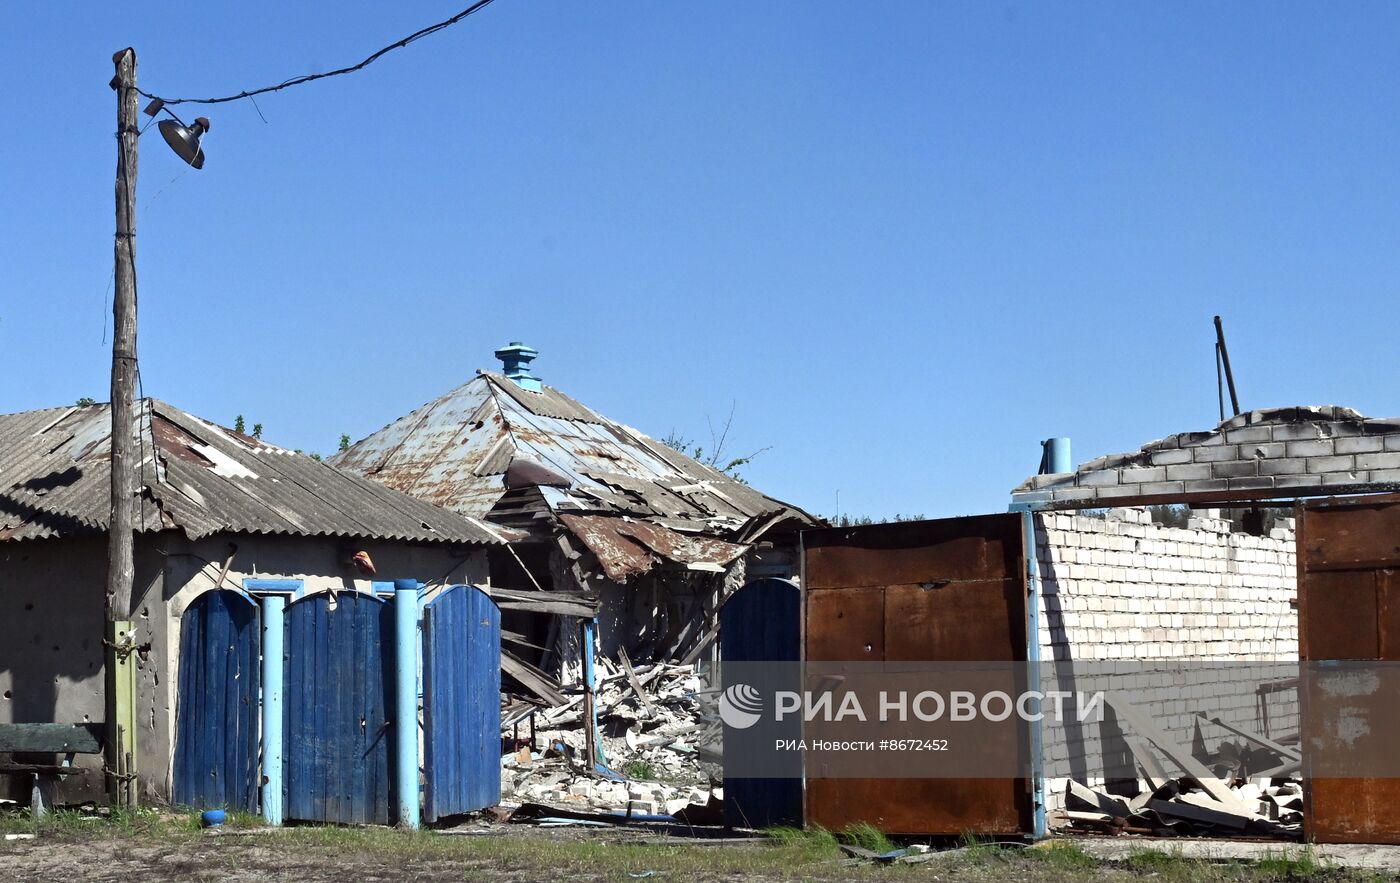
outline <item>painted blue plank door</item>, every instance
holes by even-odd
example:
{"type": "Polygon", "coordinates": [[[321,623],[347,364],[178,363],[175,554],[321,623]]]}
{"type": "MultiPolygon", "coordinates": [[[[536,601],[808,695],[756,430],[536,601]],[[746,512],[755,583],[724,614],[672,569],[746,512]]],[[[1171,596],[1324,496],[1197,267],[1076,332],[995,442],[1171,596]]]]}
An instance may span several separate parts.
{"type": "Polygon", "coordinates": [[[209,592],[196,598],[182,616],[179,663],[174,768],[174,802],[200,809],[225,807],[255,813],[259,805],[258,776],[260,652],[259,608],[242,593],[226,590],[209,592]]]}
{"type": "Polygon", "coordinates": [[[500,610],[481,589],[460,585],[447,588],[425,606],[424,618],[425,802],[425,820],[431,821],[496,805],[500,800],[500,610]]]}
{"type": "Polygon", "coordinates": [[[311,594],[295,601],[287,608],[284,716],[284,792],[285,819],[350,824],[389,824],[392,804],[390,766],[390,711],[392,707],[393,623],[391,606],[362,592],[342,592],[332,601],[330,594],[311,594]]]}
{"type": "MultiPolygon", "coordinates": [[[[795,682],[776,686],[794,690],[799,687],[800,631],[800,590],[791,581],[769,577],[748,583],[728,598],[720,611],[721,674],[726,688],[731,685],[732,663],[776,663],[770,667],[775,677],[795,682]]],[[[782,778],[738,778],[725,774],[725,824],[735,827],[764,828],[774,825],[802,825],[802,780],[799,775],[782,778]]],[[[801,732],[799,723],[786,736],[799,739],[801,732]]],[[[723,751],[738,750],[726,739],[723,751]]]]}

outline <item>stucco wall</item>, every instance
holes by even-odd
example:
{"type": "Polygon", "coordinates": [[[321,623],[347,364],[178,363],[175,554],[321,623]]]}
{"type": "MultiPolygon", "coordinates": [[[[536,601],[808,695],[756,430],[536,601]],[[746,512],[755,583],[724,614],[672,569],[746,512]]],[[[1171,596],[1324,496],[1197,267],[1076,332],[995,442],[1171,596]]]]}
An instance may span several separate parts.
{"type": "MultiPolygon", "coordinates": [[[[329,538],[220,536],[192,542],[174,532],[137,540],[137,586],[132,606],[138,645],[150,644],[138,657],[138,767],[146,799],[164,799],[170,792],[176,713],[181,614],[197,596],[214,588],[232,541],[238,545],[225,585],[241,589],[244,579],[303,579],[308,593],[327,589],[369,591],[371,582],[349,566],[349,556],[360,549],[369,552],[378,569],[375,582],[409,577],[435,586],[456,583],[486,584],[485,554],[480,548],[454,555],[442,546],[417,546],[394,542],[350,542],[329,538]]],[[[102,537],[0,544],[0,697],[0,722],[33,721],[81,722],[103,720],[102,630],[106,540],[102,537]]],[[[86,790],[78,777],[67,780],[60,799],[74,801],[100,796],[100,776],[89,776],[86,790]]],[[[9,796],[27,800],[27,777],[8,777],[9,796]]],[[[101,768],[99,759],[89,758],[83,764],[101,768]]]]}

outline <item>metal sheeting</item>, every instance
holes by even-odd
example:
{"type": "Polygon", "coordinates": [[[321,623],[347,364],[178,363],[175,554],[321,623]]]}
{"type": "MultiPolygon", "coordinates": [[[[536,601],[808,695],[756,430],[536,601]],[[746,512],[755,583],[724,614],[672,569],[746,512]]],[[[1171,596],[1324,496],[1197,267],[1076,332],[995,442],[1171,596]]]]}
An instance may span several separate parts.
{"type": "Polygon", "coordinates": [[[631,577],[647,572],[664,559],[692,569],[719,572],[743,554],[749,547],[704,536],[685,534],[654,523],[613,516],[585,515],[561,515],[560,520],[598,559],[609,579],[623,584],[631,577]]]}
{"type": "Polygon", "coordinates": [[[228,590],[209,592],[199,597],[182,616],[174,772],[174,803],[201,809],[223,807],[254,813],[259,807],[258,767],[259,745],[259,671],[260,637],[258,607],[243,594],[228,590]]]}
{"type": "Polygon", "coordinates": [[[384,602],[363,593],[341,593],[331,610],[331,595],[320,593],[296,600],[287,610],[284,783],[286,819],[346,824],[389,824],[391,800],[390,749],[391,734],[393,609],[384,602]]]}
{"type": "Polygon", "coordinates": [[[490,597],[475,587],[459,584],[443,591],[425,605],[423,621],[425,821],[432,822],[444,817],[479,810],[499,803],[501,781],[500,748],[501,737],[500,694],[501,679],[500,610],[490,597]]]}
{"type": "Polygon", "coordinates": [[[540,394],[528,391],[499,375],[483,372],[469,382],[374,433],[331,459],[332,463],[463,514],[485,518],[507,492],[502,475],[515,458],[538,464],[572,482],[568,490],[556,490],[545,496],[553,512],[614,513],[679,521],[713,534],[736,530],[758,515],[786,511],[802,523],[816,523],[808,514],[767,496],[628,427],[605,418],[548,386],[540,394]]]}
{"type": "Polygon", "coordinates": [[[1301,686],[1305,840],[1322,843],[1400,843],[1400,821],[1394,809],[1400,802],[1400,779],[1368,774],[1366,759],[1391,755],[1395,740],[1395,698],[1382,693],[1389,678],[1355,676],[1358,660],[1389,664],[1400,661],[1400,498],[1346,498],[1306,502],[1298,507],[1298,584],[1300,652],[1305,674],[1301,686]],[[1314,774],[1314,765],[1336,770],[1355,765],[1358,775],[1347,779],[1314,774]]]}
{"type": "MultiPolygon", "coordinates": [[[[219,532],[318,535],[480,544],[500,543],[511,537],[510,533],[454,512],[447,511],[378,483],[199,419],[162,402],[148,398],[136,404],[142,490],[136,521],[138,532],[180,527],[193,539],[219,532]]],[[[105,530],[109,515],[110,411],[105,405],[0,415],[0,540],[44,538],[105,530]]]]}
{"type": "MultiPolygon", "coordinates": [[[[1002,662],[1026,660],[1026,572],[1020,515],[1006,514],[806,531],[802,533],[805,588],[805,660],[809,662],[1002,662]]],[[[1000,778],[855,779],[824,776],[826,758],[815,749],[806,755],[806,821],[835,831],[865,821],[891,834],[1016,834],[1032,831],[1033,815],[1028,784],[1024,779],[1000,778]]],[[[1014,757],[1027,744],[1028,729],[1015,717],[992,727],[965,749],[984,757],[1014,757]]],[[[822,721],[806,721],[804,735],[808,740],[824,738],[822,721]]]]}

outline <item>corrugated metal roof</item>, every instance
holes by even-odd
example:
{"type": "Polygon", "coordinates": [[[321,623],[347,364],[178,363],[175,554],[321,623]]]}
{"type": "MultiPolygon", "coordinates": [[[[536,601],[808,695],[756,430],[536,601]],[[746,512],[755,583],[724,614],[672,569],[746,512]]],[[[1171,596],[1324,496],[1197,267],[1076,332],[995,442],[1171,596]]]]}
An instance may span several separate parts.
{"type": "MultiPolygon", "coordinates": [[[[193,539],[220,532],[335,536],[494,545],[515,537],[510,531],[434,505],[319,461],[204,421],[156,399],[136,402],[142,487],[136,521],[138,531],[180,528],[193,539]]],[[[110,410],[107,404],[26,412],[0,416],[0,540],[44,538],[105,530],[109,518],[110,410]]]]}
{"type": "Polygon", "coordinates": [[[502,474],[514,459],[531,460],[570,480],[570,488],[551,488],[544,498],[555,512],[628,514],[717,534],[731,533],[758,516],[783,511],[809,524],[815,520],[799,509],[772,498],[629,427],[602,416],[550,386],[534,394],[498,374],[482,371],[472,380],[372,434],[331,459],[333,463],[429,501],[471,516],[486,517],[506,492],[502,474]]]}

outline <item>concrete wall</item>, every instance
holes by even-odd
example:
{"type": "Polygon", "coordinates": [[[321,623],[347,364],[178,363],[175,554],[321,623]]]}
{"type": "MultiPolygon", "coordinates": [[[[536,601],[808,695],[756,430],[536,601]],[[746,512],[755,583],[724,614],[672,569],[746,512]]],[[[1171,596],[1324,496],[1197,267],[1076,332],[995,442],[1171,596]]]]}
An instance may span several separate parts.
{"type": "MultiPolygon", "coordinates": [[[[347,564],[353,551],[368,550],[377,567],[376,582],[410,577],[432,585],[488,582],[483,550],[453,556],[442,546],[418,546],[396,542],[350,542],[333,538],[221,536],[191,542],[175,531],[138,539],[137,585],[133,606],[138,645],[148,645],[138,655],[138,766],[146,799],[165,799],[170,793],[177,703],[178,663],[181,615],[197,596],[214,588],[232,541],[238,545],[225,585],[241,589],[244,579],[303,579],[308,593],[328,589],[370,591],[370,581],[347,564]]],[[[37,721],[77,722],[103,720],[102,636],[105,537],[0,544],[0,697],[0,722],[37,721]]],[[[78,779],[68,779],[61,798],[71,802],[100,796],[100,777],[88,776],[93,788],[83,790],[78,779]]],[[[11,776],[6,786],[12,797],[28,783],[11,776]]]]}
{"type": "MultiPolygon", "coordinates": [[[[1106,518],[1074,513],[1037,515],[1037,554],[1044,582],[1039,639],[1048,677],[1057,677],[1060,689],[1114,689],[1151,717],[1181,744],[1191,746],[1199,711],[1251,731],[1279,735],[1298,731],[1297,691],[1276,692],[1260,700],[1258,684],[1296,676],[1298,655],[1295,546],[1291,519],[1265,537],[1231,532],[1228,521],[1194,517],[1186,530],[1150,523],[1145,509],[1110,510],[1106,518]]],[[[1047,776],[1052,779],[1052,807],[1057,805],[1067,775],[1094,783],[1135,775],[1120,731],[1111,716],[1102,724],[1046,726],[1047,776]]],[[[1239,739],[1207,723],[1200,733],[1210,749],[1224,739],[1239,739]]]]}

